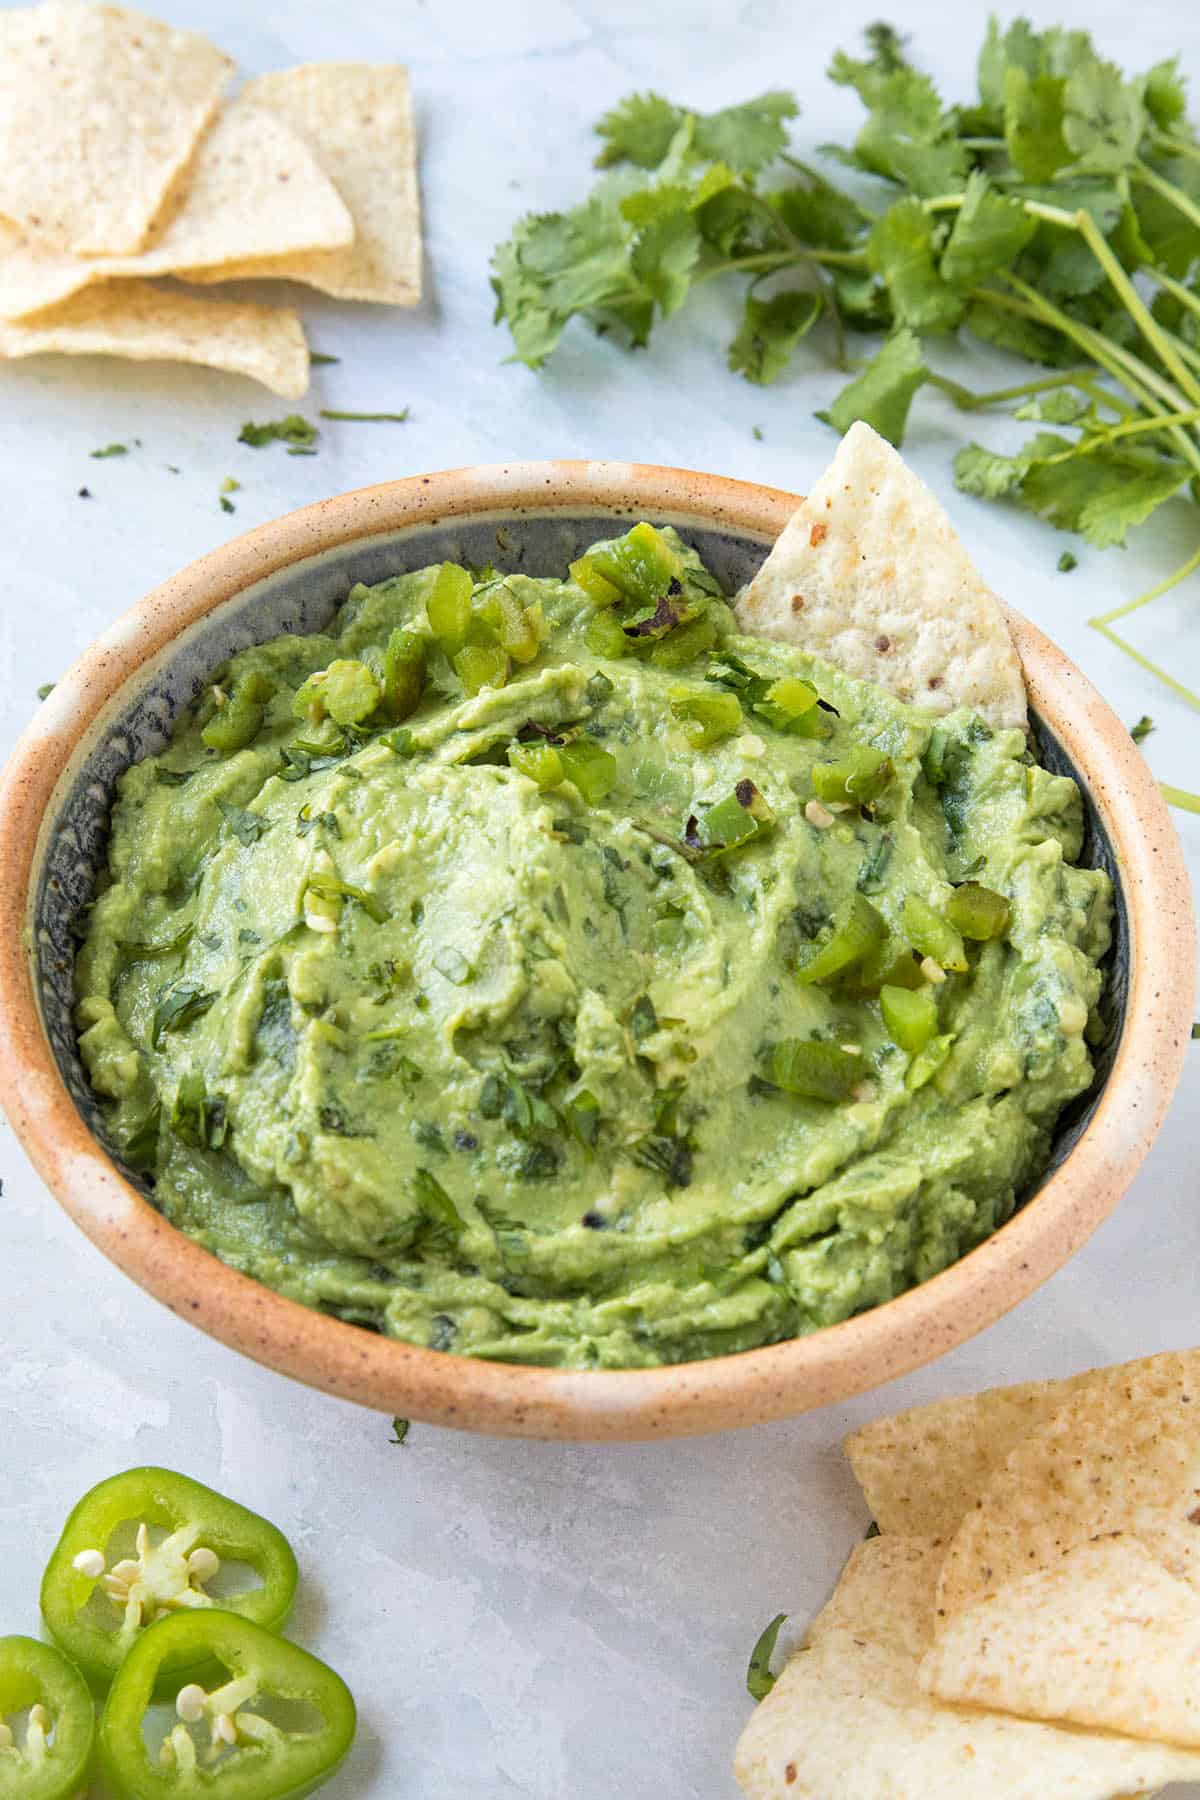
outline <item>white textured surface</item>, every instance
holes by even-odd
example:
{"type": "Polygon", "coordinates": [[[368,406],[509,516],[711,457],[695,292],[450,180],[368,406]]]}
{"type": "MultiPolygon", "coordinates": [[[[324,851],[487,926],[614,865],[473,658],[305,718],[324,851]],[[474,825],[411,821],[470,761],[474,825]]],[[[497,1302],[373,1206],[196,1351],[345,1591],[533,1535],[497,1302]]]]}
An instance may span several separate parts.
{"type": "MultiPolygon", "coordinates": [[[[56,1209],[4,1127],[0,1235],[0,1632],[34,1629],[37,1578],[61,1517],[88,1483],[137,1461],[174,1465],[261,1508],[293,1537],[305,1577],[295,1633],[345,1673],[361,1701],[361,1739],[330,1800],[439,1800],[468,1793],[492,1800],[731,1800],[731,1747],[749,1708],[741,1684],[749,1644],[773,1611],[811,1612],[867,1521],[837,1447],[848,1424],[919,1399],[1196,1342],[1200,1046],[1165,1131],[1124,1206],[1063,1273],[999,1326],[896,1388],[807,1419],[677,1446],[593,1449],[487,1442],[414,1425],[406,1448],[389,1447],[387,1421],[289,1385],[197,1335],[116,1274],[56,1209]]],[[[251,73],[323,56],[409,61],[419,115],[430,268],[428,301],[412,314],[304,299],[314,345],[343,360],[316,373],[309,407],[414,411],[407,426],[329,425],[315,459],[236,445],[241,421],[276,417],[287,408],[250,384],[211,373],[80,361],[0,367],[0,662],[5,750],[33,710],[34,692],[145,589],[234,532],[328,493],[396,475],[484,460],[562,455],[665,461],[803,488],[830,457],[833,436],[811,416],[838,384],[804,354],[789,379],[764,393],[722,370],[732,306],[713,288],[636,358],[579,333],[542,378],[503,363],[507,340],[491,328],[486,256],[520,210],[574,200],[587,182],[591,119],[636,85],[712,107],[785,83],[805,105],[795,136],[805,148],[853,129],[858,105],[820,73],[877,8],[860,0],[829,9],[769,0],[719,8],[636,0],[411,0],[402,7],[333,0],[259,9],[224,0],[158,0],[160,13],[211,32],[251,73]],[[233,519],[216,505],[225,475],[242,480],[233,519]],[[139,438],[128,457],[90,461],[92,447],[139,438]]],[[[1160,725],[1146,751],[1162,777],[1197,785],[1196,719],[1086,627],[1086,616],[1142,589],[1185,558],[1196,528],[1187,510],[1130,553],[1082,551],[1074,575],[1053,571],[1065,538],[952,492],[948,466],[961,421],[930,395],[919,397],[907,452],[944,498],[991,584],[1061,642],[1129,721],[1148,710],[1160,725]]],[[[1200,77],[1200,25],[1179,0],[1047,0],[1043,20],[1093,25],[1111,55],[1144,66],[1179,49],[1200,77]]],[[[920,55],[954,94],[964,90],[987,7],[907,0],[903,19],[920,55]]],[[[1197,580],[1138,626],[1138,641],[1200,686],[1197,580]]],[[[1193,870],[1200,870],[1200,824],[1185,821],[1193,870]]]]}

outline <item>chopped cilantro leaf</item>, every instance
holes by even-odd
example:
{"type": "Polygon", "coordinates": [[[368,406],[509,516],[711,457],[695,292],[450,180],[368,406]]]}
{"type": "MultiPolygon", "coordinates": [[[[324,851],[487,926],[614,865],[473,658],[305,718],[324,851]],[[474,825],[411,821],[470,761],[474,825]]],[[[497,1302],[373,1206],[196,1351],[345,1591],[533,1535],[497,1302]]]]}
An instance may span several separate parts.
{"type": "Polygon", "coordinates": [[[332,365],[340,363],[341,358],[314,350],[310,350],[309,355],[310,366],[332,365]]]}
{"type": "Polygon", "coordinates": [[[1148,715],[1142,715],[1130,729],[1130,734],[1134,742],[1140,744],[1155,730],[1154,720],[1148,715]]]}
{"type": "MultiPolygon", "coordinates": [[[[392,1437],[388,1440],[390,1444],[402,1445],[406,1442],[410,1429],[410,1422],[407,1418],[393,1417],[391,1421],[392,1429],[392,1437]]],[[[322,360],[336,361],[336,358],[328,358],[322,360]]]]}
{"type": "Polygon", "coordinates": [[[215,805],[241,844],[247,847],[257,842],[262,835],[271,828],[271,822],[236,804],[218,799],[215,805]]]}
{"type": "Polygon", "coordinates": [[[89,452],[91,459],[105,459],[129,454],[129,445],[119,442],[115,442],[89,452]]]}
{"type": "Polygon", "coordinates": [[[319,428],[298,414],[290,414],[280,420],[262,423],[245,422],[238,436],[238,441],[257,448],[278,441],[303,450],[312,447],[319,435],[319,428]]]}
{"type": "Polygon", "coordinates": [[[210,1009],[218,997],[217,993],[183,985],[165,993],[159,1002],[154,1014],[151,1037],[152,1045],[157,1049],[164,1031],[178,1029],[196,1020],[210,1009]]]}
{"type": "Polygon", "coordinates": [[[1075,570],[1078,565],[1078,560],[1071,551],[1063,551],[1060,556],[1056,565],[1058,572],[1066,573],[1075,570]]]}
{"type": "Polygon", "coordinates": [[[746,1689],[752,1700],[764,1700],[775,1685],[776,1678],[771,1672],[771,1659],[775,1652],[775,1645],[781,1626],[787,1622],[787,1613],[776,1613],[770,1624],[759,1633],[758,1640],[750,1654],[750,1661],[746,1671],[746,1689]]]}

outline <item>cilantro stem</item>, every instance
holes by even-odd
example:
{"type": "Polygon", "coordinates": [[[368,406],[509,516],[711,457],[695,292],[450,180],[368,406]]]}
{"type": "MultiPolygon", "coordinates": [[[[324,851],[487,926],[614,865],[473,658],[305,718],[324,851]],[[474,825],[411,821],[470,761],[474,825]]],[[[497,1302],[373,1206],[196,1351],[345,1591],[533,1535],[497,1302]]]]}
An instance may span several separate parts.
{"type": "Polygon", "coordinates": [[[1200,162],[1200,145],[1184,140],[1180,140],[1164,133],[1154,133],[1154,146],[1171,154],[1191,158],[1200,162]]]}
{"type": "Polygon", "coordinates": [[[1130,657],[1141,667],[1186,701],[1193,708],[1200,710],[1200,697],[1165,671],[1107,625],[1093,619],[1092,625],[1112,643],[1130,657]]]}
{"type": "Polygon", "coordinates": [[[1165,783],[1159,783],[1160,790],[1170,804],[1194,813],[1200,813],[1200,795],[1193,794],[1165,783]]]}
{"type": "MultiPolygon", "coordinates": [[[[1081,209],[1074,217],[1074,225],[1107,275],[1112,286],[1139,327],[1144,338],[1175,378],[1185,395],[1195,405],[1200,405],[1200,383],[1178,355],[1170,338],[1153,316],[1089,213],[1081,209]]],[[[1058,209],[1042,208],[1030,202],[1027,209],[1048,214],[1058,209]]]]}
{"type": "MultiPolygon", "coordinates": [[[[1156,269],[1153,273],[1153,279],[1164,289],[1197,314],[1200,315],[1200,298],[1182,283],[1176,280],[1164,271],[1156,269]]],[[[1180,342],[1180,351],[1192,348],[1180,342]]],[[[1196,354],[1193,350],[1192,355],[1196,354]]]]}
{"type": "Polygon", "coordinates": [[[1193,224],[1200,228],[1200,207],[1183,191],[1168,181],[1140,159],[1131,170],[1133,179],[1155,191],[1193,224]]]}
{"type": "Polygon", "coordinates": [[[1200,548],[1182,566],[1144,594],[1090,620],[1089,624],[1100,629],[1115,620],[1127,616],[1163,595],[1200,568],[1200,548]]]}
{"type": "MultiPolygon", "coordinates": [[[[1143,406],[1162,417],[1168,411],[1187,411],[1183,396],[1136,355],[1060,311],[1020,278],[1010,274],[1004,278],[1024,300],[1024,304],[993,290],[977,290],[974,296],[1020,316],[1048,323],[1083,349],[1143,406]],[[1151,395],[1157,395],[1168,403],[1165,407],[1151,395]]],[[[1200,475],[1200,448],[1181,426],[1167,426],[1167,430],[1195,471],[1200,475]]]]}
{"type": "Polygon", "coordinates": [[[836,266],[867,268],[867,257],[865,252],[818,250],[799,245],[795,250],[762,254],[723,261],[702,269],[694,278],[693,285],[731,271],[754,270],[769,272],[798,266],[806,262],[836,266]]]}
{"type": "Polygon", "coordinates": [[[930,383],[948,394],[960,410],[975,411],[1069,385],[1088,386],[1088,371],[1083,369],[1044,377],[1022,384],[978,394],[949,379],[931,371],[927,378],[930,383]]]}

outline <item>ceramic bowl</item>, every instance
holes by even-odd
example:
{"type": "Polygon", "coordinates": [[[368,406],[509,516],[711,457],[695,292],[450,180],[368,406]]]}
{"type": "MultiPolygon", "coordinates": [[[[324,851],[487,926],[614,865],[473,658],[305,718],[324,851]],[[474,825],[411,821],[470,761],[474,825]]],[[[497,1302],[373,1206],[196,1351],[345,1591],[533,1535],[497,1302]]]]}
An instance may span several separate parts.
{"type": "Polygon", "coordinates": [[[1073,774],[1084,792],[1089,829],[1084,859],[1107,867],[1117,888],[1117,936],[1108,985],[1111,1030],[1092,1091],[1061,1117],[1050,1166],[1006,1226],[944,1273],[883,1306],[801,1339],[701,1362],[641,1372],[575,1372],[483,1362],[405,1344],[306,1309],[227,1267],[163,1220],[143,1187],[107,1153],[72,1031],[72,925],[104,862],[107,816],[117,779],[128,764],[165,746],[173,719],[230,653],[288,630],[319,630],[352,584],[443,559],[557,574],[591,540],[637,516],[680,527],[731,592],[752,574],[797,503],[795,495],[702,474],[641,465],[560,462],[466,469],[388,483],[302,509],[230,542],[157,588],[108,630],[60,681],[20,741],[0,787],[0,1095],[29,1154],[53,1194],[100,1249],[148,1292],[213,1337],[284,1374],[387,1413],[495,1434],[584,1439],[662,1438],[750,1424],[834,1402],[913,1370],[991,1324],[1066,1262],[1121,1198],[1163,1118],[1181,1068],[1193,1013],[1193,922],[1188,879],[1173,825],[1139,750],[1084,676],[1032,624],[1011,614],[1045,763],[1073,774]]]}

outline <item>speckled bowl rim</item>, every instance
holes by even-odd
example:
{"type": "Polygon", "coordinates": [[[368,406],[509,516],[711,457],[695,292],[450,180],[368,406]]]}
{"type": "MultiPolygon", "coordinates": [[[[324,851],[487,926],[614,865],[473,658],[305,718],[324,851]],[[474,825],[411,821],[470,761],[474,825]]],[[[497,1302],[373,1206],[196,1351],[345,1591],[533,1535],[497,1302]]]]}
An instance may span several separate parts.
{"type": "Polygon", "coordinates": [[[1146,764],[1123,725],[1077,668],[1028,620],[1009,614],[1032,702],[1087,779],[1121,869],[1130,933],[1129,993],[1123,1034],[1107,1085],[1079,1142],[1031,1201],[979,1248],[925,1284],[875,1309],[807,1337],[711,1360],[652,1370],[578,1372],[478,1361],[404,1344],[313,1312],[227,1267],[169,1224],[121,1174],[81,1119],[55,1064],[35,999],[30,951],[36,878],[58,786],[117,694],[180,633],[247,587],[284,567],[348,542],[468,516],[597,511],[668,516],[773,542],[797,504],[795,494],[702,473],[639,464],[559,461],[474,467],[409,478],[337,496],[266,524],[210,553],[155,589],[104,633],[64,676],[22,737],[0,781],[0,1096],[12,1123],[42,1178],[72,1218],[111,1261],[181,1317],[256,1361],[331,1394],[407,1418],[500,1435],[586,1440],[628,1440],[696,1434],[769,1420],[840,1401],[926,1364],[994,1322],[1069,1260],[1120,1200],[1159,1128],[1182,1070],[1193,1014],[1195,925],[1187,870],[1172,820],[1146,764]]]}

